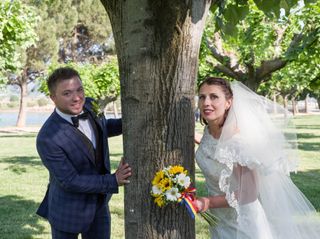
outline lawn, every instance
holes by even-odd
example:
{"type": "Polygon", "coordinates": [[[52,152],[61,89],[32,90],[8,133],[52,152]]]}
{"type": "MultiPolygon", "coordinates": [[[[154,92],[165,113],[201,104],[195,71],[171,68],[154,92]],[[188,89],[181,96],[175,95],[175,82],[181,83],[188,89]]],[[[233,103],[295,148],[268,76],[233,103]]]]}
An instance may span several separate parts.
{"type": "MultiPolygon", "coordinates": [[[[0,228],[0,238],[3,239],[51,238],[50,233],[50,228],[47,222],[36,215],[35,212],[45,192],[48,179],[48,173],[42,165],[35,148],[35,133],[5,133],[0,130],[0,228]]],[[[297,127],[299,146],[299,153],[301,157],[299,170],[297,174],[291,175],[294,181],[320,213],[320,188],[319,184],[320,180],[320,115],[300,116],[295,119],[297,127]]],[[[121,188],[120,193],[112,197],[110,204],[112,216],[112,238],[119,239],[124,238],[123,188],[121,188]]],[[[110,139],[111,159],[111,163],[114,170],[116,168],[122,153],[122,137],[115,137],[110,139]]],[[[196,225],[197,238],[208,238],[208,230],[205,222],[197,218],[196,225]]],[[[200,194],[205,194],[204,180],[198,167],[196,173],[197,187],[200,194]]],[[[198,123],[196,130],[201,132],[202,128],[198,123]]]]}

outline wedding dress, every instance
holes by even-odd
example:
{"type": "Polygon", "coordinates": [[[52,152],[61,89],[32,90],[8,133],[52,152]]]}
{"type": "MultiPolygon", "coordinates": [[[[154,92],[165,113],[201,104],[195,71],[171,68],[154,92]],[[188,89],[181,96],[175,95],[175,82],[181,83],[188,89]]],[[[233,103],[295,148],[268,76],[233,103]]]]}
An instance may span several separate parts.
{"type": "Polygon", "coordinates": [[[290,172],[296,170],[297,164],[296,144],[294,131],[289,126],[289,113],[279,106],[256,94],[237,81],[231,84],[233,92],[233,103],[223,127],[220,139],[215,139],[209,132],[207,125],[204,130],[204,134],[196,153],[196,160],[205,178],[209,196],[225,195],[227,201],[230,207],[226,208],[215,208],[210,210],[219,220],[218,226],[210,229],[212,239],[309,239],[320,238],[320,228],[319,217],[311,204],[294,184],[290,178],[290,172]],[[285,135],[282,130],[287,130],[285,135]]]}

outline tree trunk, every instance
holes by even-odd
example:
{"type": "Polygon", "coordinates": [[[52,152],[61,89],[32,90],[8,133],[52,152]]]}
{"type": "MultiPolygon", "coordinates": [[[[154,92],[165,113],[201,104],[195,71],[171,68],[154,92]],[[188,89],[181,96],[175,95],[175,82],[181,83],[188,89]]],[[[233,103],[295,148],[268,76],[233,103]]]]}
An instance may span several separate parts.
{"type": "Polygon", "coordinates": [[[248,76],[247,80],[243,82],[245,85],[253,91],[256,92],[261,82],[261,80],[254,76],[250,76],[250,74],[248,74],[248,76]]]}
{"type": "Polygon", "coordinates": [[[309,97],[307,93],[305,100],[305,113],[308,114],[309,112],[308,101],[309,97]]]}
{"type": "Polygon", "coordinates": [[[273,93],[273,113],[275,114],[279,113],[277,111],[277,94],[275,93],[273,93]]]}
{"type": "Polygon", "coordinates": [[[114,117],[117,118],[118,118],[118,112],[117,108],[116,101],[113,101],[113,109],[114,117]]]}
{"type": "Polygon", "coordinates": [[[155,238],[166,239],[173,238],[178,239],[195,238],[194,220],[190,217],[185,207],[180,205],[171,205],[160,209],[154,203],[150,195],[152,178],[157,171],[169,165],[179,164],[184,166],[194,179],[194,92],[200,43],[206,17],[211,0],[162,1],[132,0],[128,1],[122,0],[101,0],[107,11],[113,28],[120,70],[121,94],[123,129],[124,153],[125,160],[132,166],[133,173],[130,184],[125,187],[125,239],[151,239],[155,238]]]}
{"type": "Polygon", "coordinates": [[[286,110],[288,109],[288,98],[287,97],[289,96],[285,95],[282,95],[283,101],[283,105],[286,110]]]}
{"type": "Polygon", "coordinates": [[[292,111],[293,115],[297,115],[295,114],[299,113],[298,106],[296,101],[295,98],[292,98],[291,103],[292,101],[292,111]]]}
{"type": "Polygon", "coordinates": [[[22,79],[19,85],[20,89],[20,103],[18,117],[16,125],[18,127],[24,127],[26,123],[26,107],[27,91],[27,82],[23,80],[22,79]]]}

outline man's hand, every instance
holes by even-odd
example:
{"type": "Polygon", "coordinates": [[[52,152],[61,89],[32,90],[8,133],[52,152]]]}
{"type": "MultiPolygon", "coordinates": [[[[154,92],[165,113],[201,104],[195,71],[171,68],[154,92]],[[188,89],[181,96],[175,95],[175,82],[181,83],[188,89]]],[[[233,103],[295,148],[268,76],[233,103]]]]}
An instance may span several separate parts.
{"type": "Polygon", "coordinates": [[[115,173],[118,185],[121,186],[125,184],[127,184],[131,182],[127,179],[131,176],[131,168],[130,168],[128,163],[124,163],[124,158],[122,157],[120,162],[118,168],[115,173]]]}

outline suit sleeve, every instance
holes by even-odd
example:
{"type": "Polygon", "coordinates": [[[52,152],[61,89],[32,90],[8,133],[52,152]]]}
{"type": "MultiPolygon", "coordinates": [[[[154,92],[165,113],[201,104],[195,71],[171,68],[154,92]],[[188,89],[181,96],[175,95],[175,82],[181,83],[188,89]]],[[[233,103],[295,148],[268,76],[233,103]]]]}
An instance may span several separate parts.
{"type": "Polygon", "coordinates": [[[121,134],[122,134],[122,119],[106,119],[106,124],[108,135],[108,137],[117,136],[121,134]]]}
{"type": "Polygon", "coordinates": [[[50,173],[50,177],[53,177],[52,180],[56,180],[63,189],[67,191],[83,193],[118,193],[118,186],[115,174],[98,175],[92,174],[84,175],[80,175],[67,156],[62,147],[52,141],[52,139],[46,138],[41,138],[37,137],[37,149],[41,159],[43,163],[50,173]]]}

